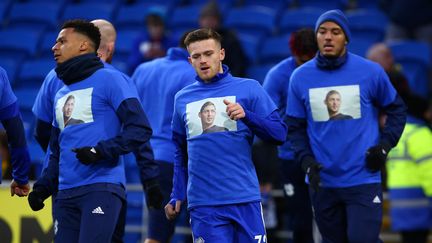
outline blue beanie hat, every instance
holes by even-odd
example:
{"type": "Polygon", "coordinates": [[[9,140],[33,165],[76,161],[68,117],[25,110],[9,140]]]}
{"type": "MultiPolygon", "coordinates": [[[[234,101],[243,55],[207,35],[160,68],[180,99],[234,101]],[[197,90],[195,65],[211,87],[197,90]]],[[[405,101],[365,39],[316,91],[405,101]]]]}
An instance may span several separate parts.
{"type": "Polygon", "coordinates": [[[330,10],[322,14],[318,19],[315,26],[315,32],[316,34],[318,30],[320,25],[325,22],[329,21],[333,22],[337,24],[341,27],[345,34],[347,41],[351,40],[351,35],[350,30],[348,25],[348,21],[346,17],[343,13],[343,12],[337,9],[333,9],[335,10],[330,10]]]}

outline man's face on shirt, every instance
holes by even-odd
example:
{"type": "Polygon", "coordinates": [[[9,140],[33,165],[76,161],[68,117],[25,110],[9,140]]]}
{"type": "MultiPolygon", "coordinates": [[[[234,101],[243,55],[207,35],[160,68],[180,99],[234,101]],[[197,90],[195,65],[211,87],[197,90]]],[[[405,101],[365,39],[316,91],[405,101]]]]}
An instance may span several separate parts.
{"type": "Polygon", "coordinates": [[[207,127],[211,126],[214,122],[214,121],[216,114],[216,109],[214,105],[207,105],[199,114],[203,125],[206,125],[207,127]]]}
{"type": "Polygon", "coordinates": [[[219,73],[223,72],[221,64],[222,60],[224,59],[225,53],[224,49],[222,49],[219,43],[213,39],[209,39],[205,40],[199,41],[189,44],[187,48],[190,55],[189,60],[198,75],[201,79],[205,81],[209,81],[219,73]]]}
{"type": "Polygon", "coordinates": [[[72,58],[82,54],[84,42],[88,41],[86,37],[79,33],[75,32],[73,28],[65,28],[60,31],[55,44],[52,48],[53,53],[55,61],[60,64],[72,58]]]}
{"type": "Polygon", "coordinates": [[[75,99],[73,98],[69,98],[71,99],[68,99],[64,105],[63,110],[63,114],[64,116],[69,118],[70,117],[71,117],[74,107],[75,99]]]}
{"type": "Polygon", "coordinates": [[[341,102],[341,98],[339,94],[338,93],[334,93],[330,95],[329,95],[326,100],[326,103],[329,114],[334,114],[338,113],[340,108],[341,102]]]}
{"type": "Polygon", "coordinates": [[[347,42],[346,37],[341,27],[335,23],[327,21],[321,24],[318,29],[317,34],[317,41],[319,50],[323,56],[332,58],[336,58],[342,56],[346,51],[345,46],[347,42]]]}

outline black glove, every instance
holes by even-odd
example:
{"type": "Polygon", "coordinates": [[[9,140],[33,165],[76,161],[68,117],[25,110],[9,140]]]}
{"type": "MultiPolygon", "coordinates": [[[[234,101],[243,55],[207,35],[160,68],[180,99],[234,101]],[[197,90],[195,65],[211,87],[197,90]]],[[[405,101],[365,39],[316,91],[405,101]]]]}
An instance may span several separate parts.
{"type": "Polygon", "coordinates": [[[386,161],[389,150],[390,151],[391,147],[387,145],[383,144],[379,144],[377,145],[369,148],[366,153],[366,168],[370,171],[372,172],[376,172],[380,170],[384,165],[386,161]]]}
{"type": "Polygon", "coordinates": [[[306,157],[302,162],[301,167],[308,177],[310,186],[311,186],[313,190],[318,191],[321,183],[320,182],[320,176],[319,172],[324,167],[316,161],[316,160],[311,157],[306,157]]]}
{"type": "Polygon", "coordinates": [[[157,179],[150,179],[144,183],[144,188],[146,195],[146,203],[148,208],[151,209],[162,209],[163,205],[163,195],[161,191],[159,183],[157,179]]]}
{"type": "Polygon", "coordinates": [[[49,197],[49,194],[42,191],[41,190],[33,189],[33,191],[29,193],[28,197],[28,201],[30,206],[33,211],[37,211],[41,210],[44,206],[44,205],[43,201],[49,197]]]}
{"type": "Polygon", "coordinates": [[[91,147],[87,146],[85,147],[71,149],[73,150],[71,151],[76,153],[76,158],[82,163],[86,165],[88,165],[94,163],[95,163],[103,158],[100,152],[94,147],[91,147]]]}

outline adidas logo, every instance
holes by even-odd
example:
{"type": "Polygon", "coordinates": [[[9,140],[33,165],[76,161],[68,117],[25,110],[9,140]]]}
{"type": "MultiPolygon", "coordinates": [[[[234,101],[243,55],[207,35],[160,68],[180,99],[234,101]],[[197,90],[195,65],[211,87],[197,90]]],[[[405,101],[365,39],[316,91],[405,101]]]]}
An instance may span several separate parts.
{"type": "Polygon", "coordinates": [[[374,200],[373,198],[373,203],[377,203],[377,204],[381,203],[381,201],[379,197],[377,196],[375,196],[374,200]]]}
{"type": "Polygon", "coordinates": [[[94,214],[104,214],[104,213],[101,208],[100,206],[96,208],[91,212],[94,214]]]}

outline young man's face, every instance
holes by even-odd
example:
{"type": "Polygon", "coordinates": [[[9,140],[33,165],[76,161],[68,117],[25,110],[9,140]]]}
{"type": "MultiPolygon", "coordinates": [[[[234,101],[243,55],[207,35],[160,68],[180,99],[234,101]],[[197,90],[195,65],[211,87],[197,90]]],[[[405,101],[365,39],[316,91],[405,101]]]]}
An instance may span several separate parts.
{"type": "Polygon", "coordinates": [[[75,32],[73,28],[65,28],[60,31],[55,44],[52,48],[54,54],[54,58],[58,65],[72,58],[82,54],[81,49],[84,42],[85,38],[82,34],[75,32]]]}
{"type": "Polygon", "coordinates": [[[330,114],[334,114],[339,112],[340,107],[341,103],[341,98],[339,94],[335,93],[331,95],[326,99],[326,102],[327,108],[330,114]]]}
{"type": "Polygon", "coordinates": [[[333,22],[325,22],[320,25],[317,34],[317,41],[320,52],[326,57],[336,58],[342,56],[345,52],[345,46],[347,42],[345,34],[340,26],[333,22]]]}
{"type": "Polygon", "coordinates": [[[191,43],[187,48],[190,55],[189,61],[192,65],[200,78],[205,81],[209,81],[210,80],[219,73],[223,73],[221,63],[224,58],[225,54],[224,49],[221,49],[220,44],[213,39],[208,39],[191,43]]]}
{"type": "Polygon", "coordinates": [[[203,124],[207,126],[213,125],[216,114],[216,109],[214,105],[208,105],[200,112],[200,116],[202,123],[203,124]]]}
{"type": "Polygon", "coordinates": [[[69,99],[64,105],[63,110],[63,115],[66,117],[71,117],[74,107],[75,99],[71,99],[73,98],[69,99]]]}

